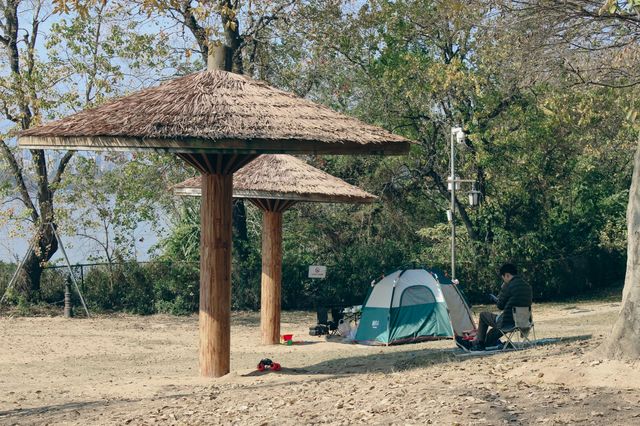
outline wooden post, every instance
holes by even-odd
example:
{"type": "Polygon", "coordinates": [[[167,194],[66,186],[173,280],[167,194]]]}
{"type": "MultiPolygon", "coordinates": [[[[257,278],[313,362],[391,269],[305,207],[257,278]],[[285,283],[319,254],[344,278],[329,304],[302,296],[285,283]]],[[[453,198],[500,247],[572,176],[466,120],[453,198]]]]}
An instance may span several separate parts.
{"type": "Polygon", "coordinates": [[[263,211],[262,250],[261,306],[261,325],[262,343],[269,345],[279,344],[280,338],[281,285],[282,255],[282,212],[267,211],[263,211]]]}
{"type": "Polygon", "coordinates": [[[200,354],[199,358],[201,375],[208,377],[220,377],[230,372],[230,317],[231,295],[231,257],[232,235],[232,175],[202,174],[200,269],[200,301],[199,320],[200,354]]]}

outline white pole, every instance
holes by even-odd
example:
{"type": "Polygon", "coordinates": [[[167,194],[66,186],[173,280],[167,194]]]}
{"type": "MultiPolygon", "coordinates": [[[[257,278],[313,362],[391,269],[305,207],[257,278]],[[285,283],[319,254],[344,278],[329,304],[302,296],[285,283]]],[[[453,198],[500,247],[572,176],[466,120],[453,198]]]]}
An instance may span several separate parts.
{"type": "Polygon", "coordinates": [[[450,157],[450,166],[451,170],[450,174],[451,184],[451,208],[450,206],[451,214],[451,280],[455,280],[455,254],[456,256],[455,244],[456,231],[455,224],[455,190],[456,186],[455,175],[455,136],[452,127],[450,141],[451,146],[450,157]]]}

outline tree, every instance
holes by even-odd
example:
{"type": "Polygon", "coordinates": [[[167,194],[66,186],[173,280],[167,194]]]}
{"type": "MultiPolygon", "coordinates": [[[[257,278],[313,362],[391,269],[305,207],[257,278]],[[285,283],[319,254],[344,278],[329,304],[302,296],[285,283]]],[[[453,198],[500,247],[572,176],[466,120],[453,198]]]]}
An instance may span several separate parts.
{"type": "MultiPolygon", "coordinates": [[[[573,85],[585,87],[596,86],[614,87],[637,95],[640,84],[640,70],[637,56],[640,51],[640,3],[636,0],[573,0],[558,2],[539,0],[517,0],[504,2],[505,11],[527,18],[527,31],[536,33],[535,41],[546,40],[544,44],[531,45],[529,40],[519,44],[526,49],[545,50],[548,57],[555,58],[556,67],[548,68],[548,61],[542,62],[545,67],[556,74],[561,71],[573,79],[573,85]]],[[[629,195],[627,211],[627,263],[621,310],[612,332],[600,348],[606,355],[617,358],[640,359],[640,138],[638,138],[634,162],[633,177],[629,195]]],[[[629,106],[629,119],[636,119],[638,104],[629,106]]]]}
{"type": "MultiPolygon", "coordinates": [[[[46,77],[50,70],[58,79],[61,75],[52,69],[47,69],[38,63],[37,49],[40,33],[40,25],[51,16],[46,11],[43,2],[35,2],[35,6],[27,18],[27,30],[22,30],[22,18],[26,13],[20,8],[27,2],[7,0],[0,2],[2,16],[0,22],[0,40],[9,69],[2,70],[8,74],[0,80],[0,97],[4,118],[12,122],[18,130],[25,130],[41,119],[42,108],[47,100],[41,98],[43,89],[56,83],[46,77]]],[[[61,156],[53,170],[54,174],[50,175],[46,156],[44,150],[31,150],[30,154],[34,172],[35,196],[30,193],[21,155],[9,146],[6,139],[14,137],[15,131],[11,130],[0,137],[0,149],[6,166],[10,169],[22,202],[34,227],[32,242],[35,248],[25,259],[16,288],[22,292],[28,300],[37,298],[38,294],[43,263],[49,260],[57,249],[57,242],[49,224],[55,224],[54,197],[62,176],[74,153],[68,152],[61,156]]]]}
{"type": "Polygon", "coordinates": [[[640,137],[634,160],[634,173],[629,195],[629,200],[627,214],[627,233],[628,237],[626,277],[622,297],[622,307],[612,332],[602,346],[604,353],[611,357],[620,358],[636,359],[640,358],[640,137]]]}
{"type": "MultiPolygon", "coordinates": [[[[272,22],[286,18],[299,0],[260,1],[220,0],[209,2],[200,2],[189,0],[168,0],[160,1],[142,0],[138,2],[142,10],[173,20],[189,30],[195,44],[192,49],[199,53],[203,63],[207,63],[210,46],[215,43],[222,43],[231,49],[232,61],[232,72],[245,75],[245,68],[250,76],[255,76],[255,64],[260,45],[266,42],[261,37],[272,22]]],[[[246,209],[243,200],[234,200],[233,215],[234,245],[241,258],[245,257],[247,240],[246,209]]]]}
{"type": "MultiPolygon", "coordinates": [[[[629,200],[627,212],[627,236],[628,240],[627,253],[627,265],[624,289],[623,290],[621,311],[611,334],[602,346],[603,351],[609,356],[636,359],[640,358],[640,136],[638,140],[634,161],[634,169],[632,182],[629,194],[629,200]]],[[[625,8],[616,2],[609,0],[603,7],[605,11],[615,16],[616,21],[630,24],[630,42],[635,42],[636,52],[640,41],[640,2],[636,0],[628,0],[625,8]]],[[[640,79],[632,78],[627,82],[627,86],[637,89],[640,85],[640,79]]],[[[635,111],[630,112],[635,118],[635,111]]]]}
{"type": "MultiPolygon", "coordinates": [[[[61,17],[54,14],[52,2],[11,0],[0,2],[0,44],[7,61],[2,61],[0,84],[0,105],[4,119],[11,123],[0,135],[1,167],[9,170],[17,192],[15,196],[24,206],[23,214],[8,213],[14,221],[29,220],[33,232],[30,240],[36,249],[26,257],[17,287],[27,300],[37,300],[43,266],[51,259],[58,247],[50,225],[57,226],[65,215],[57,205],[58,193],[70,189],[62,182],[75,154],[71,151],[62,154],[46,153],[42,150],[31,150],[26,154],[13,145],[16,133],[50,118],[102,102],[107,96],[119,93],[129,85],[139,85],[142,77],[157,65],[153,60],[167,51],[162,46],[164,40],[138,30],[138,23],[126,16],[118,5],[100,2],[87,8],[83,13],[61,17]]],[[[13,196],[11,189],[5,186],[4,196],[13,196]]]]}
{"type": "MultiPolygon", "coordinates": [[[[494,14],[491,5],[447,0],[411,2],[374,1],[355,9],[337,3],[309,2],[309,7],[301,10],[290,26],[290,32],[271,48],[273,56],[267,75],[279,85],[408,136],[419,143],[408,156],[387,159],[339,158],[312,158],[315,165],[383,196],[372,222],[383,220],[384,224],[374,231],[400,241],[408,259],[429,264],[448,265],[449,228],[443,217],[450,197],[445,183],[448,174],[447,135],[452,124],[463,123],[469,135],[469,149],[460,152],[458,167],[464,177],[478,177],[486,198],[480,208],[466,210],[465,227],[458,240],[464,262],[461,277],[474,284],[476,295],[494,280],[495,262],[510,258],[528,269],[534,268],[539,297],[549,297],[573,290],[567,278],[554,278],[555,266],[579,256],[597,256],[607,251],[600,240],[604,228],[624,210],[618,200],[625,195],[630,171],[623,154],[628,128],[619,124],[630,96],[620,96],[611,90],[568,91],[557,83],[562,76],[539,78],[530,71],[527,50],[514,49],[499,38],[511,20],[494,14]],[[582,188],[588,178],[598,185],[592,190],[582,188]]],[[[340,251],[351,249],[350,234],[359,232],[354,223],[348,228],[339,216],[335,222],[312,215],[305,217],[324,228],[340,251]]],[[[508,36],[515,41],[521,34],[514,31],[508,36]]],[[[464,208],[465,199],[461,197],[457,204],[464,208]]]]}

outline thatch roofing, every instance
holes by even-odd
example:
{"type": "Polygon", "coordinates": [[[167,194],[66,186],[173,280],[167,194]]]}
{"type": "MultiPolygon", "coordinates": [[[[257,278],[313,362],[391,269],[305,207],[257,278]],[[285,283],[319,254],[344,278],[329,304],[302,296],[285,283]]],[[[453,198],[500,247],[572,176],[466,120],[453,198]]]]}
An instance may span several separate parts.
{"type": "MultiPolygon", "coordinates": [[[[282,155],[262,155],[235,173],[233,177],[233,197],[238,198],[328,202],[365,203],[374,201],[377,197],[365,191],[323,171],[314,167],[295,157],[282,155]]],[[[194,177],[172,187],[175,194],[201,196],[201,177],[194,177]]]]}
{"type": "Polygon", "coordinates": [[[366,124],[354,118],[336,112],[326,107],[274,88],[261,81],[254,80],[245,76],[218,70],[211,70],[194,73],[75,114],[22,132],[19,138],[19,145],[26,148],[96,150],[156,150],[177,152],[276,153],[292,152],[309,153],[348,153],[352,152],[398,154],[408,151],[410,141],[378,127],[366,124]]]}

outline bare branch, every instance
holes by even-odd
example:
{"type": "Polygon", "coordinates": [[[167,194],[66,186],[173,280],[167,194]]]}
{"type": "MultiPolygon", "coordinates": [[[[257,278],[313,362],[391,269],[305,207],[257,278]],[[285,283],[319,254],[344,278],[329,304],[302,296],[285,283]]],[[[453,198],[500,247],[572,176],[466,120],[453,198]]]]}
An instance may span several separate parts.
{"type": "Polygon", "coordinates": [[[52,194],[56,192],[56,187],[60,182],[63,174],[69,162],[72,158],[74,154],[74,151],[67,151],[62,158],[59,163],[55,174],[50,184],[52,188],[52,194]]]}
{"type": "Polygon", "coordinates": [[[208,52],[208,41],[205,28],[200,25],[195,16],[192,9],[190,0],[184,0],[182,4],[182,9],[178,10],[183,17],[185,25],[189,28],[197,42],[201,52],[202,57],[205,63],[207,62],[208,52]]]}
{"type": "Polygon", "coordinates": [[[4,140],[0,139],[0,150],[12,171],[23,202],[27,208],[31,213],[31,217],[34,222],[38,221],[39,216],[29,194],[23,175],[21,167],[18,164],[12,152],[4,140]]]}
{"type": "Polygon", "coordinates": [[[277,20],[282,18],[282,11],[291,6],[295,4],[298,0],[291,0],[282,4],[274,10],[270,14],[261,16],[255,24],[254,28],[247,32],[245,35],[251,35],[257,37],[258,33],[269,25],[272,21],[277,20]]]}

